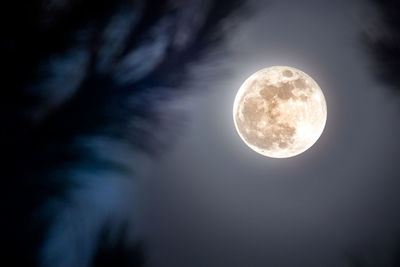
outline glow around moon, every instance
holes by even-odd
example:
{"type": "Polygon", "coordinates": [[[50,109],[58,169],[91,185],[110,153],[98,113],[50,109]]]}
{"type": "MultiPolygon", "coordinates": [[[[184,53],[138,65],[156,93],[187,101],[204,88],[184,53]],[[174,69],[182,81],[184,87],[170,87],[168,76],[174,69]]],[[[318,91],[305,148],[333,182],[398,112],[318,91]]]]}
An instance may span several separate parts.
{"type": "Polygon", "coordinates": [[[295,68],[283,66],[273,66],[259,71],[250,76],[239,89],[234,102],[233,112],[234,122],[239,135],[248,146],[255,151],[265,156],[276,158],[285,158],[297,155],[305,151],[315,143],[323,132],[327,117],[327,108],[325,99],[322,91],[318,85],[310,76],[295,68]]]}

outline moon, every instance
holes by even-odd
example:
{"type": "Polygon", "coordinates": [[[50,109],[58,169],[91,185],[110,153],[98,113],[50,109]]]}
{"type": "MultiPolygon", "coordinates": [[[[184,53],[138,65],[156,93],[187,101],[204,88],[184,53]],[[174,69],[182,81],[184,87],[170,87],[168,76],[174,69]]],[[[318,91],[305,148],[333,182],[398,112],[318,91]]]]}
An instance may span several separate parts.
{"type": "Polygon", "coordinates": [[[320,137],[324,129],[327,118],[327,107],[324,95],[318,84],[307,74],[293,67],[281,66],[272,66],[258,71],[251,75],[241,86],[234,100],[233,113],[234,124],[240,137],[251,149],[265,156],[275,158],[286,158],[298,155],[310,148],[320,137]]]}

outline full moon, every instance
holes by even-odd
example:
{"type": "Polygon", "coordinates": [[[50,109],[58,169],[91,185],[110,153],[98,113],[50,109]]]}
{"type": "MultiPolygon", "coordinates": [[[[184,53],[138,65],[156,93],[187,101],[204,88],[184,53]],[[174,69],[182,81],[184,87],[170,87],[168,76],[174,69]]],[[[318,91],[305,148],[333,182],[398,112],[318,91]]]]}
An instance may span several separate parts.
{"type": "Polygon", "coordinates": [[[250,76],[241,86],[234,100],[233,117],[238,134],[251,149],[265,156],[275,158],[286,158],[295,156],[302,153],[311,147],[320,137],[326,124],[327,114],[327,106],[322,90],[314,80],[305,73],[293,67],[281,66],[273,66],[258,71],[250,76]]]}

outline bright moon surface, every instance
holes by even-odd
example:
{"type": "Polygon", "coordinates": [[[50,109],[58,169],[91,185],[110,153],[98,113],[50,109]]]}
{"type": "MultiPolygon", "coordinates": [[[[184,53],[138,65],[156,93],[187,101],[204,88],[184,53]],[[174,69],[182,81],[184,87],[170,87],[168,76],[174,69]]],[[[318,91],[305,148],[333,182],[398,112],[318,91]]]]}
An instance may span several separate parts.
{"type": "Polygon", "coordinates": [[[251,75],[241,86],[235,98],[233,110],[234,123],[240,136],[249,147],[262,155],[274,158],[286,158],[295,156],[305,151],[315,143],[323,132],[327,117],[327,107],[323,92],[315,81],[305,73],[295,68],[284,66],[275,66],[262,69],[251,75]]]}

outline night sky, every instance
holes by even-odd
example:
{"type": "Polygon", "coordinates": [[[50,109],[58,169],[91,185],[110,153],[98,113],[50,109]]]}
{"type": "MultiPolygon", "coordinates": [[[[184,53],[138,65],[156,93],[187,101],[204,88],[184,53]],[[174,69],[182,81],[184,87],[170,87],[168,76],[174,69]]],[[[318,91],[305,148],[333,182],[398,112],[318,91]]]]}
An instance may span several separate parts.
{"type": "Polygon", "coordinates": [[[312,266],[400,266],[400,182],[399,147],[400,84],[397,71],[400,67],[400,4],[396,1],[322,0],[237,1],[159,1],[103,1],[92,11],[93,0],[80,5],[72,1],[46,1],[47,10],[28,17],[27,5],[6,7],[18,15],[7,31],[8,40],[1,46],[5,54],[5,81],[13,85],[3,88],[1,104],[3,160],[3,179],[5,211],[2,228],[8,248],[4,266],[82,267],[86,266],[215,267],[312,266]],[[309,150],[293,158],[277,159],[265,157],[251,150],[240,138],[233,123],[232,110],[234,98],[243,81],[260,69],[275,65],[284,65],[298,68],[311,76],[320,86],[325,96],[328,110],[326,127],[320,138],[309,150]]]}
{"type": "Polygon", "coordinates": [[[158,257],[154,257],[155,266],[161,266],[164,261],[173,266],[346,266],[346,253],[352,253],[354,249],[367,250],[374,246],[382,254],[389,253],[387,248],[399,229],[399,175],[398,154],[400,128],[397,122],[399,114],[399,100],[386,88],[374,79],[372,65],[359,40],[367,10],[357,2],[341,1],[280,1],[270,5],[242,24],[229,43],[233,56],[221,60],[233,69],[229,78],[209,82],[211,90],[195,100],[191,99],[193,117],[186,132],[173,149],[164,155],[150,177],[143,182],[150,188],[144,192],[149,199],[151,213],[162,214],[162,219],[156,220],[151,216],[145,217],[146,231],[155,245],[158,257]],[[319,83],[327,99],[328,119],[324,133],[313,147],[299,156],[286,159],[270,159],[253,152],[239,138],[232,122],[232,105],[235,94],[242,82],[255,71],[269,65],[285,65],[297,67],[309,74],[319,83]]]}

